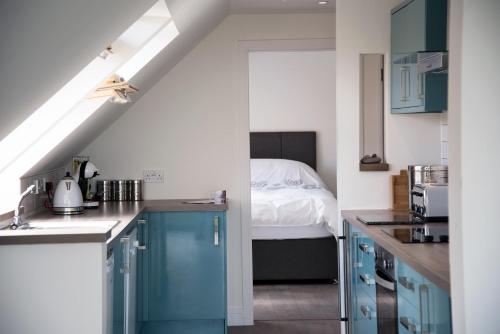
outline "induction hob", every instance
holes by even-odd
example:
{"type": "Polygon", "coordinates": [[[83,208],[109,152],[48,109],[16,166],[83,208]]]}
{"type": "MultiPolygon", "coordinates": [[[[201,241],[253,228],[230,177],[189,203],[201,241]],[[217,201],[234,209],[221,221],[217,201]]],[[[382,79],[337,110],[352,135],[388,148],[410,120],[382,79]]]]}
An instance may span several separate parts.
{"type": "Polygon", "coordinates": [[[433,223],[447,223],[447,217],[437,217],[423,218],[410,212],[402,211],[398,212],[398,211],[389,212],[391,211],[385,211],[383,212],[374,212],[364,213],[356,216],[357,220],[367,225],[411,225],[433,223]]]}
{"type": "Polygon", "coordinates": [[[361,214],[356,216],[357,220],[365,224],[370,225],[402,225],[419,224],[424,223],[416,217],[414,217],[410,212],[382,212],[380,213],[371,213],[361,214]]]}
{"type": "Polygon", "coordinates": [[[415,227],[391,228],[383,228],[382,231],[392,237],[398,240],[403,243],[447,243],[449,238],[448,237],[448,224],[434,225],[426,225],[415,227]]]}

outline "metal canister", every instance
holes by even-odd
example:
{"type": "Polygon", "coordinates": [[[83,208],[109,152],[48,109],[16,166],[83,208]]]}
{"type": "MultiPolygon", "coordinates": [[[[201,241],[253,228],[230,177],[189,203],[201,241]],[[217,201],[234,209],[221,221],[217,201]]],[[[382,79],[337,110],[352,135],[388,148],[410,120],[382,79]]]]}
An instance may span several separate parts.
{"type": "Polygon", "coordinates": [[[118,188],[118,181],[116,180],[110,180],[111,190],[111,201],[117,201],[118,199],[118,192],[117,194],[118,188]]]}
{"type": "Polygon", "coordinates": [[[125,197],[127,201],[131,201],[132,199],[132,192],[133,180],[125,180],[126,188],[126,190],[125,197]]]}
{"type": "Polygon", "coordinates": [[[127,200],[126,181],[127,180],[118,180],[117,183],[117,187],[115,190],[115,200],[118,201],[125,201],[127,200]]]}
{"type": "Polygon", "coordinates": [[[136,180],[130,180],[132,181],[131,188],[131,195],[130,200],[133,201],[141,201],[142,199],[142,180],[138,179],[136,180]]]}
{"type": "Polygon", "coordinates": [[[96,188],[97,186],[97,191],[96,195],[98,199],[99,200],[104,202],[113,200],[112,181],[108,180],[98,180],[97,183],[96,188]]]}

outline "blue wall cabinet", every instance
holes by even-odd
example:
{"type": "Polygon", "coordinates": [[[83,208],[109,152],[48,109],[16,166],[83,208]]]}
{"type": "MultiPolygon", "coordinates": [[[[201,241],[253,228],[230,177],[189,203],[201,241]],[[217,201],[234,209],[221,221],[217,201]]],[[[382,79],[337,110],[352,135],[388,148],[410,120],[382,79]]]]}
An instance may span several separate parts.
{"type": "Polygon", "coordinates": [[[448,76],[446,72],[438,73],[417,73],[417,54],[421,52],[442,51],[447,51],[447,0],[409,0],[392,10],[391,19],[391,113],[407,113],[440,112],[447,109],[447,88],[448,76]]]}
{"type": "Polygon", "coordinates": [[[431,51],[442,51],[447,50],[447,16],[448,0],[414,0],[407,1],[393,9],[391,17],[391,54],[409,53],[431,51]]]}
{"type": "Polygon", "coordinates": [[[397,259],[398,301],[398,311],[399,333],[411,334],[416,333],[452,334],[451,321],[451,313],[450,298],[448,294],[403,262],[397,259]]]}
{"type": "Polygon", "coordinates": [[[348,227],[349,261],[349,270],[348,274],[349,278],[349,314],[350,326],[352,333],[369,334],[376,334],[377,330],[375,274],[374,242],[358,229],[347,223],[348,227]]]}
{"type": "Polygon", "coordinates": [[[227,300],[226,293],[226,221],[225,212],[152,212],[146,214],[148,249],[144,254],[142,261],[142,306],[143,334],[168,332],[173,334],[194,332],[213,333],[225,333],[226,329],[227,300]]]}

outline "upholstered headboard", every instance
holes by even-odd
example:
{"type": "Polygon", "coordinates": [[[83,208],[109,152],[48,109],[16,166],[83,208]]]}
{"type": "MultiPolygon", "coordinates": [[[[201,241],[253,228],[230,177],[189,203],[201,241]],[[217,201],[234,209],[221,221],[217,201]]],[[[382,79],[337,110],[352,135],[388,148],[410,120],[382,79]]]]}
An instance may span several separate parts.
{"type": "Polygon", "coordinates": [[[304,163],[316,170],[316,132],[250,132],[250,157],[254,159],[286,159],[299,161],[304,163]]]}

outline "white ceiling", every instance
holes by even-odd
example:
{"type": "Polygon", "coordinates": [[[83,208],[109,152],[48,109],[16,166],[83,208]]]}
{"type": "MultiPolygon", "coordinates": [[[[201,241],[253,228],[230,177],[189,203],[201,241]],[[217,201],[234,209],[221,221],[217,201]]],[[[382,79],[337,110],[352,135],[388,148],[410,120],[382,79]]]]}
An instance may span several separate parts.
{"type": "Polygon", "coordinates": [[[285,13],[308,12],[330,12],[335,11],[335,0],[329,0],[327,5],[319,5],[317,0],[230,0],[231,13],[285,13]]]}

